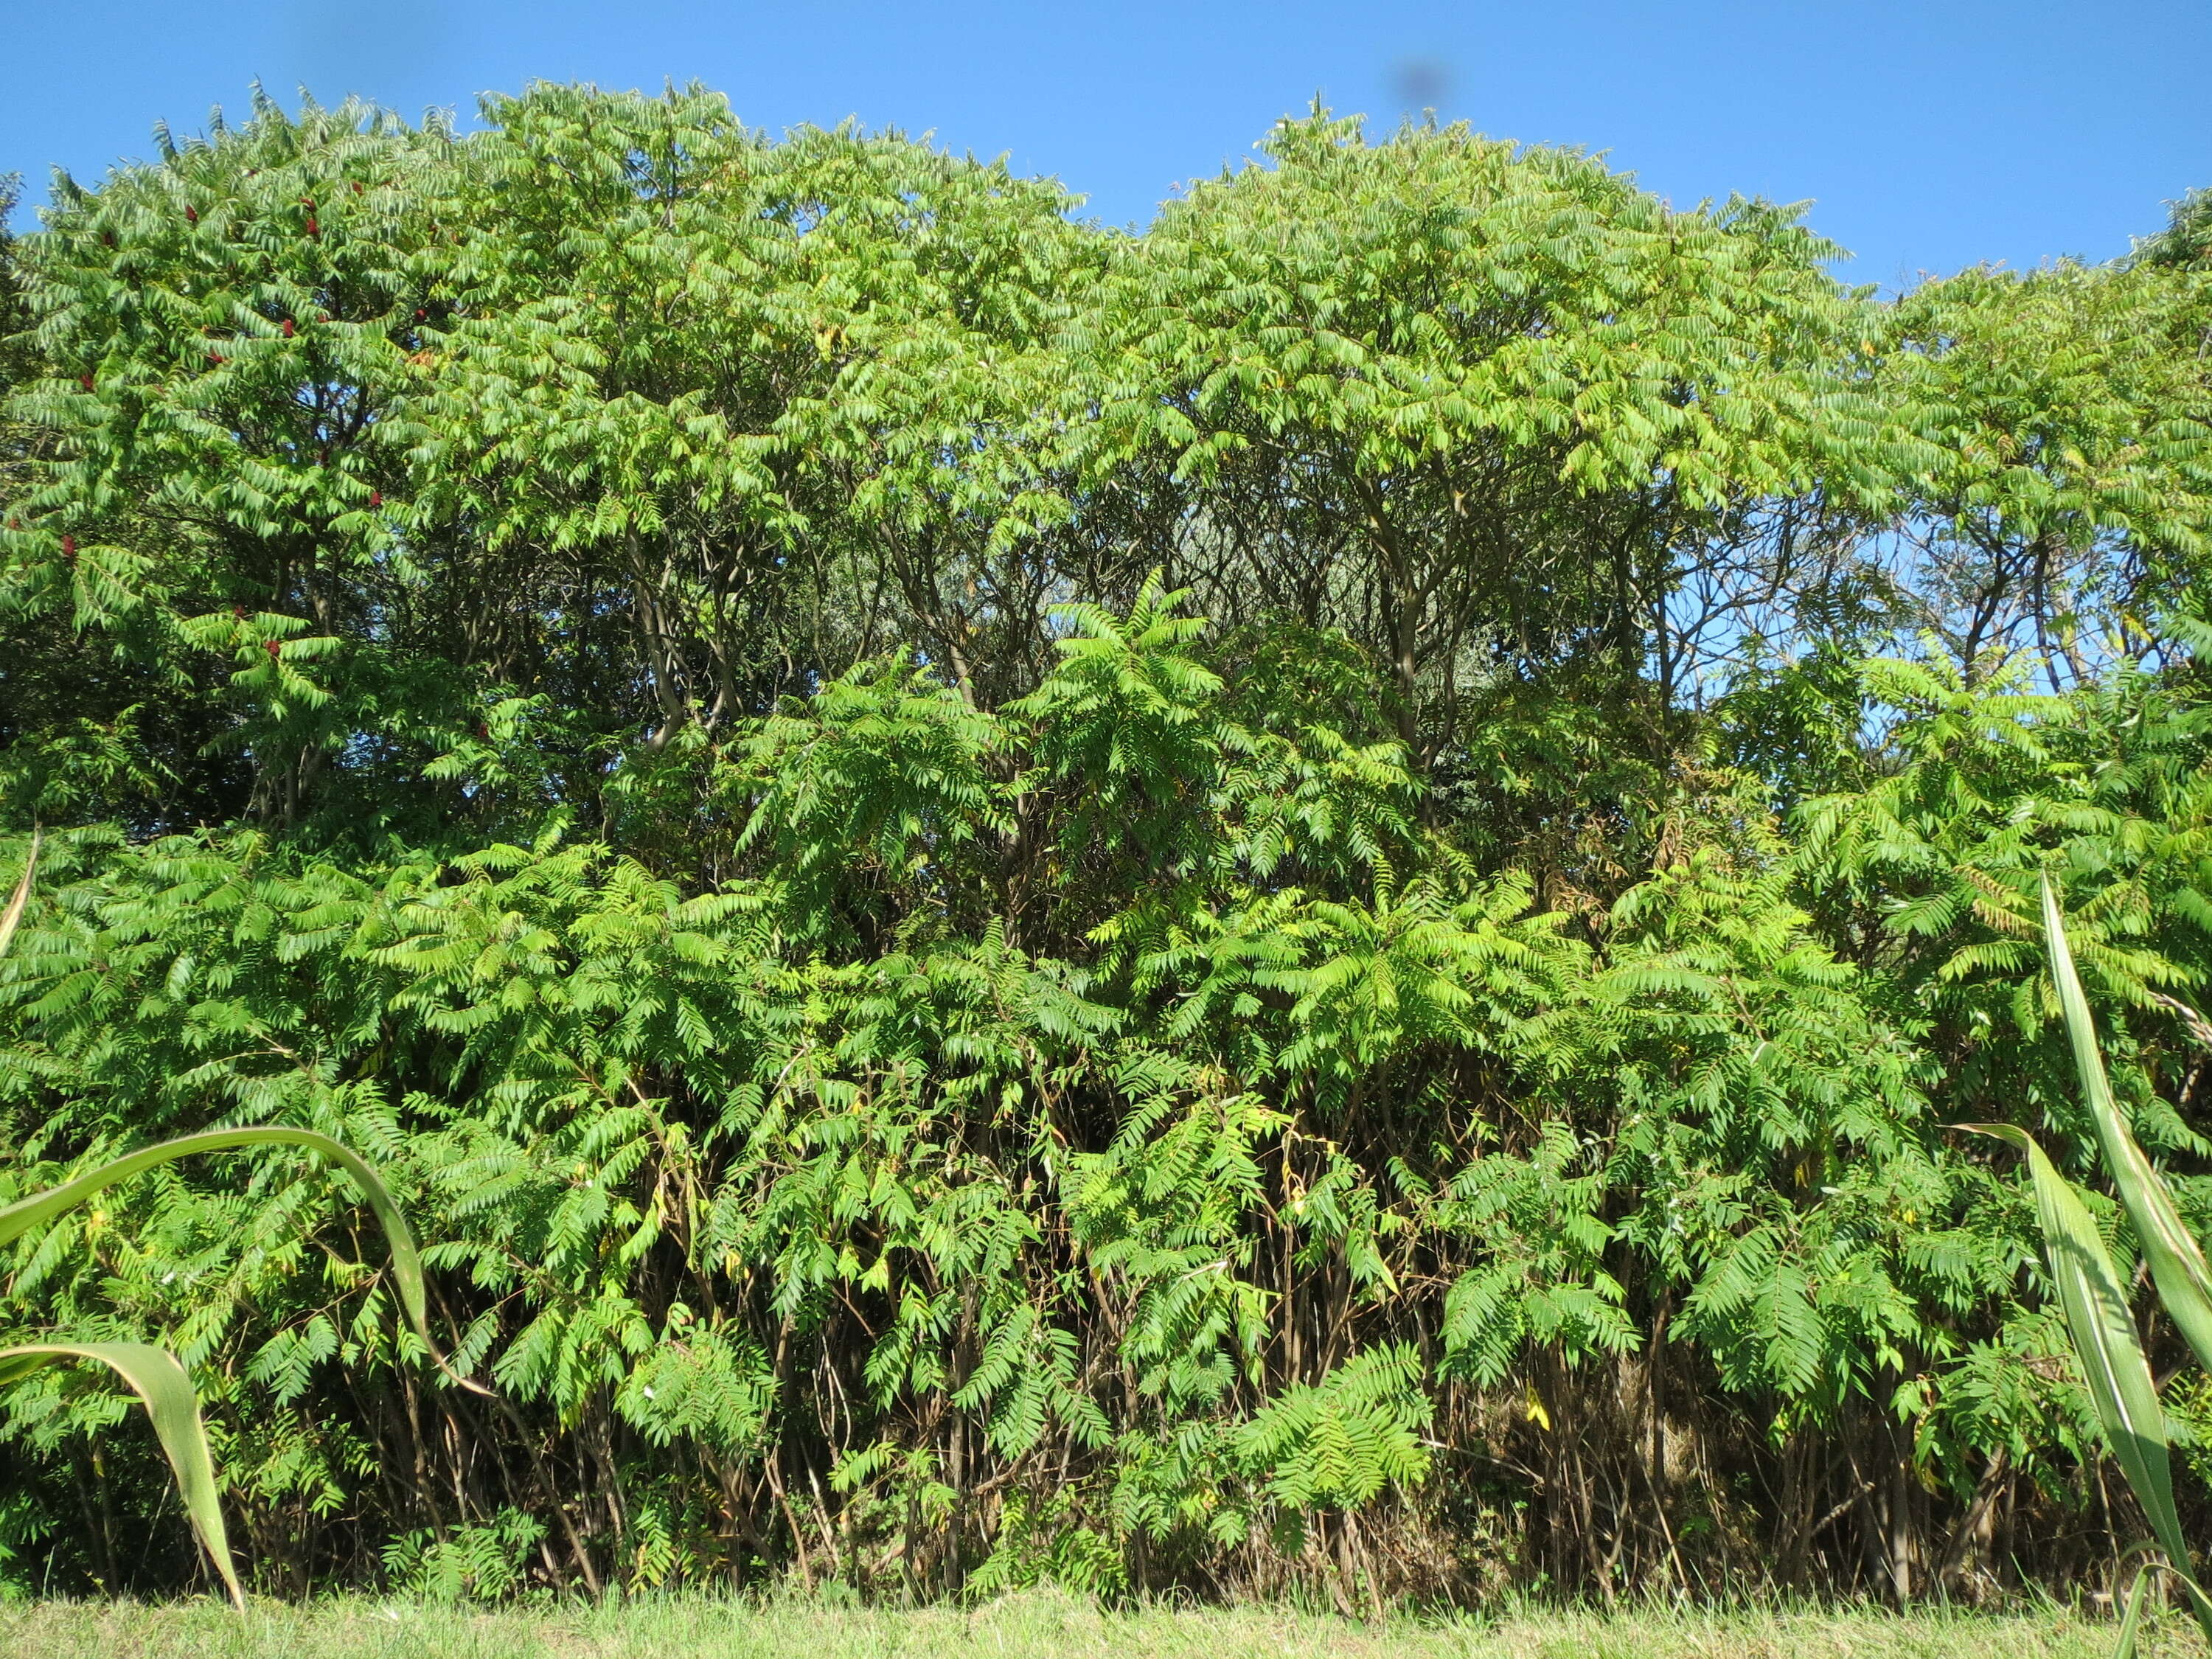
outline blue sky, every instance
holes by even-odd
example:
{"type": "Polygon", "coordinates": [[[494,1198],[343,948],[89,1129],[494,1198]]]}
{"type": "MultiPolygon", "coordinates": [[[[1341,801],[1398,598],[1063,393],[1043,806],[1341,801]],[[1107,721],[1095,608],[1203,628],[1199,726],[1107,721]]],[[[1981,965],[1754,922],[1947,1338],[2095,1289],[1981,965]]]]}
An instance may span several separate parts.
{"type": "Polygon", "coordinates": [[[1820,4],[1694,0],[1636,5],[1613,0],[1384,0],[1370,4],[1127,0],[1123,3],[806,3],[729,0],[223,0],[198,6],[134,0],[9,0],[0,13],[0,171],[22,172],[33,203],[57,162],[89,180],[118,158],[147,154],[154,118],[196,131],[212,104],[242,112],[255,76],[288,102],[302,83],[326,101],[357,91],[413,115],[434,104],[471,114],[476,94],[549,77],[626,87],[696,79],[727,93],[742,117],[769,130],[854,115],[1060,177],[1109,222],[1140,225],[1176,184],[1242,160],[1273,119],[1314,97],[1387,125],[1422,103],[1495,136],[1599,149],[1678,204],[1735,191],[1813,200],[1813,225],[1857,253],[1845,274],[1887,286],[1988,258],[2027,266],[2054,255],[2110,258],[2164,221],[2163,201],[2212,179],[2212,3],[2206,0],[1831,0],[1820,4]]]}

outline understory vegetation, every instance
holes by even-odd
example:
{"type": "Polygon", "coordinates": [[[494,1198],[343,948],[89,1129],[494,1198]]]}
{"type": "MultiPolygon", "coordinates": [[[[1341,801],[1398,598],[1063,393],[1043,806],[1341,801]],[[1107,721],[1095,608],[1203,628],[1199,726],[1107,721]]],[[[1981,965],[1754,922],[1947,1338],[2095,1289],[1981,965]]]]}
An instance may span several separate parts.
{"type": "MultiPolygon", "coordinates": [[[[1291,1593],[1346,1610],[1537,1595],[1950,1596],[2109,1590],[2145,1522],[2101,1449],[2015,1150],[1950,1125],[2013,1125],[2078,1182],[2125,1276],[2138,1254],[2108,1190],[2043,947],[2042,881],[2062,908],[2119,1107],[2197,1232],[2212,1218],[2212,206],[2193,197],[2124,261],[1963,273],[1887,299],[1842,284],[1795,210],[1750,200],[1677,210],[1589,157],[1424,125],[1376,138],[1317,109],[1132,234],[1097,226],[1057,185],[858,129],[753,134],[714,95],[536,86],[465,135],[356,106],[254,116],[78,187],[0,256],[0,878],[39,865],[0,981],[0,1204],[149,1141],[234,1125],[319,1131],[372,1161],[422,1235],[438,1366],[345,1180],[289,1154],[217,1155],[153,1170],[1,1255],[0,1340],[159,1341],[198,1382],[243,1573],[267,1594],[346,1586],[437,1597],[805,1582],[870,1595],[985,1598],[1048,1583],[1106,1598],[1291,1593]]],[[[204,1572],[146,1424],[101,1377],[47,1367],[0,1390],[0,1585],[21,1591],[172,1593],[204,1572]]],[[[2179,1510],[2202,1538],[2209,1386],[2136,1273],[2143,1338],[2180,1443],[2179,1510]]]]}

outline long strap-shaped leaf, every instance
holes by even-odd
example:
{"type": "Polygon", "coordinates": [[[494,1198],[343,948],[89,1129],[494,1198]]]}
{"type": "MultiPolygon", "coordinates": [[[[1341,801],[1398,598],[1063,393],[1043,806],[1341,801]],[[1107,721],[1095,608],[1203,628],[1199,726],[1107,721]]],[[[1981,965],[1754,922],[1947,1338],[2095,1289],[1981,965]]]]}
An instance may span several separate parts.
{"type": "Polygon", "coordinates": [[[2053,1279],[2092,1401],[2108,1443],[2175,1573],[2186,1589],[2199,1622],[2212,1640],[2212,1603],[2198,1586],[2174,1501],[2166,1422],[2117,1270],[2092,1218],[2073,1188],[2031,1137],[2015,1126],[1985,1124],[1957,1127],[2004,1140],[2026,1152],[2053,1279]]]}
{"type": "Polygon", "coordinates": [[[0,912],[0,956],[5,955],[27,907],[33,885],[40,837],[34,830],[23,871],[13,895],[4,910],[0,912]]]}
{"type": "Polygon", "coordinates": [[[2052,969],[2087,1107],[2115,1188],[2127,1212],[2166,1310],[2203,1364],[2212,1370],[2212,1272],[2201,1247],[2183,1223],[2169,1191],[2139,1146],[2112,1093],[2097,1042],[2093,1019],[2074,963],[2055,891],[2046,876],[2042,884],[2042,902],[2052,969]]]}
{"type": "Polygon", "coordinates": [[[244,1594],[230,1556],[213,1464],[192,1384],[180,1364],[164,1350],[146,1344],[47,1341],[0,1348],[0,1386],[11,1382],[44,1365],[73,1360],[92,1361],[107,1367],[122,1378],[144,1402],[159,1440],[173,1469],[191,1523],[238,1607],[245,1607],[244,1594]]]}
{"type": "Polygon", "coordinates": [[[2146,1566],[2138,1569],[2124,1605],[2123,1615],[2115,1639],[2114,1659],[2136,1659],[2138,1652],[2138,1632],[2145,1592],[2150,1576],[2150,1569],[2146,1566]]]}
{"type": "MultiPolygon", "coordinates": [[[[246,1146],[294,1145],[316,1151],[343,1166],[355,1180],[385,1231],[393,1259],[394,1277],[404,1311],[416,1333],[443,1370],[446,1363],[428,1333],[426,1296],[418,1250],[404,1216],[371,1165],[335,1139],[313,1131],[268,1126],[210,1131],[157,1144],[113,1161],[71,1181],[0,1209],[0,1245],[12,1241],[30,1229],[52,1221],[107,1186],[157,1165],[191,1154],[246,1146]]],[[[35,831],[23,871],[10,902],[0,915],[0,955],[5,954],[28,902],[37,864],[39,838],[35,831]]],[[[463,1386],[482,1390],[456,1376],[463,1386]]]]}
{"type": "Polygon", "coordinates": [[[310,1130],[267,1126],[212,1130],[165,1141],[125,1155],[62,1184],[0,1208],[0,1246],[31,1230],[52,1222],[107,1187],[148,1170],[192,1154],[252,1146],[296,1146],[316,1152],[343,1168],[354,1179],[384,1230],[392,1257],[393,1273],[402,1306],[413,1329],[434,1355],[438,1352],[428,1333],[426,1296],[419,1253],[404,1214],[374,1170],[356,1153],[327,1135],[310,1130]]]}

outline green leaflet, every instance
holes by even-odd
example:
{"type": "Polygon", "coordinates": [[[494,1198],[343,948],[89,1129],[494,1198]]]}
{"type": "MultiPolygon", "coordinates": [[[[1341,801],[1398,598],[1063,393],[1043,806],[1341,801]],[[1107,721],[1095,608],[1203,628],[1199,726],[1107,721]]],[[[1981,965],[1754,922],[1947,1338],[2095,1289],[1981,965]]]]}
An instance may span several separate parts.
{"type": "Polygon", "coordinates": [[[86,1343],[56,1341],[0,1347],[0,1387],[13,1382],[44,1365],[76,1359],[104,1364],[123,1379],[143,1401],[173,1470],[191,1523],[222,1579],[234,1604],[243,1609],[245,1596],[230,1556],[214,1468],[191,1381],[176,1358],[152,1345],[124,1342],[86,1343]]]}

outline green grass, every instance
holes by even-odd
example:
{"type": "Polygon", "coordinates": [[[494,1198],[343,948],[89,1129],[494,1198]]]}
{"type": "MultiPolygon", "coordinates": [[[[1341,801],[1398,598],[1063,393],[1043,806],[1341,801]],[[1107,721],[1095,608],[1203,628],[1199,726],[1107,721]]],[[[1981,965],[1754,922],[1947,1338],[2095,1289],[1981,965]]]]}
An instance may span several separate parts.
{"type": "MultiPolygon", "coordinates": [[[[1936,1610],[1900,1617],[1877,1611],[1647,1610],[1612,1614],[1528,1609],[1489,1618],[1364,1624],[1275,1609],[1108,1612],[1055,1595],[1019,1595],[978,1610],[877,1611],[786,1600],[757,1604],[688,1596],[617,1606],[479,1610],[354,1598],[298,1607],[260,1603],[242,1617],[212,1601],[160,1605],[109,1602],[0,1602],[0,1656],[68,1659],[2107,1659],[2112,1626],[2060,1609],[1991,1614],[1936,1610]]],[[[2183,1620],[2167,1618],[2152,1632],[2144,1652],[2165,1659],[2205,1654],[2200,1637],[2183,1620]]]]}

